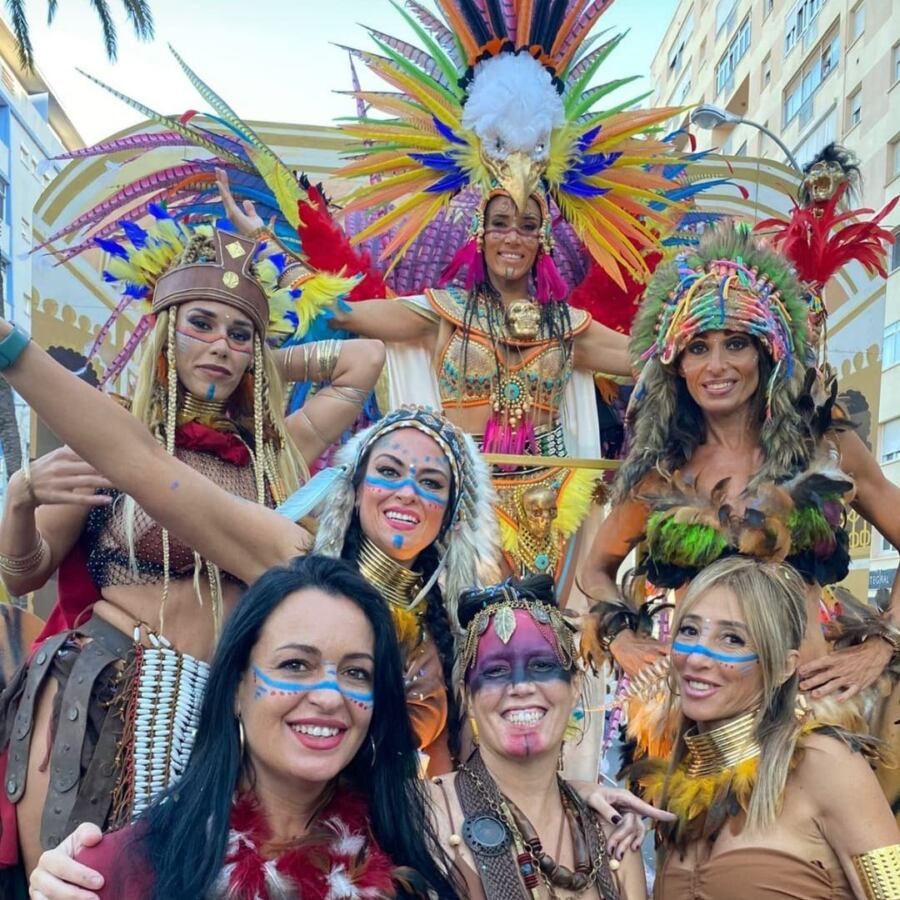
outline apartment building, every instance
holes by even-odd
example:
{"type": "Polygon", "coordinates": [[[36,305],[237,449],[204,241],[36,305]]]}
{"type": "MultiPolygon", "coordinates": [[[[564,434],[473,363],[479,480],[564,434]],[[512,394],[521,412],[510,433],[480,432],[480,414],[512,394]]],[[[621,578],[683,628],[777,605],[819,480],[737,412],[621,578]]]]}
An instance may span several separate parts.
{"type": "MultiPolygon", "coordinates": [[[[862,206],[880,208],[892,196],[900,194],[900,4],[896,0],[681,0],[651,66],[656,103],[663,105],[711,104],[776,133],[801,167],[829,141],[838,141],[858,154],[864,185],[862,206]]],[[[857,271],[829,287],[830,359],[841,374],[843,389],[851,391],[864,436],[893,482],[900,484],[900,209],[886,221],[898,238],[890,258],[891,275],[886,286],[872,281],[866,286],[857,271]]],[[[691,127],[701,149],[714,148],[733,159],[739,173],[775,161],[792,165],[776,141],[748,123],[724,123],[711,131],[691,127]]],[[[854,569],[849,580],[855,592],[890,587],[899,554],[882,537],[858,521],[851,522],[854,569]]],[[[689,111],[672,118],[672,128],[689,125],[689,111]]]]}
{"type": "MultiPolygon", "coordinates": [[[[37,67],[30,73],[20,66],[13,34],[5,23],[0,19],[0,269],[2,273],[5,314],[30,332],[31,326],[32,262],[28,255],[33,245],[33,207],[37,198],[62,166],[48,160],[68,149],[83,146],[80,136],[37,67]]],[[[27,446],[28,408],[15,396],[15,410],[19,436],[27,446]]],[[[6,456],[0,452],[0,502],[6,485],[6,456]]],[[[4,425],[3,434],[9,433],[4,425]]]]}

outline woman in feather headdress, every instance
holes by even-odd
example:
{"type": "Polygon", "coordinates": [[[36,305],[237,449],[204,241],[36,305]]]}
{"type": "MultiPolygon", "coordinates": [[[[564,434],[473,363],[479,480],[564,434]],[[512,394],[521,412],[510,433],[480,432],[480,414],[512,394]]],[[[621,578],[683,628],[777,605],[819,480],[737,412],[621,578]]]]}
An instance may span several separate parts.
{"type": "MultiPolygon", "coordinates": [[[[4,695],[2,741],[7,757],[2,804],[3,864],[16,864],[17,831],[26,868],[84,817],[106,826],[125,820],[180,774],[189,756],[208,663],[223,620],[238,598],[243,577],[226,555],[204,560],[193,543],[174,538],[124,480],[110,483],[65,447],[14,476],[0,528],[0,571],[9,590],[20,595],[41,586],[60,567],[60,601],[30,659],[4,695]]],[[[356,417],[380,370],[384,353],[378,342],[322,343],[275,356],[266,336],[285,328],[273,268],[252,241],[205,226],[190,227],[157,208],[155,225],[147,230],[128,223],[120,241],[108,240],[108,277],[125,283],[125,300],[147,304],[146,327],[136,329],[127,351],[144,344],[130,415],[118,409],[155,447],[211,479],[238,502],[273,507],[307,477],[307,467],[356,417]],[[305,379],[312,373],[332,383],[286,422],[280,381],[305,379]]],[[[109,435],[109,447],[140,481],[146,476],[117,435],[109,435]]],[[[77,403],[67,411],[71,424],[87,427],[77,403]]],[[[330,279],[330,290],[349,291],[352,279],[330,279]]],[[[92,391],[104,410],[114,402],[92,391]]]]}
{"type": "MultiPolygon", "coordinates": [[[[357,300],[336,309],[329,325],[388,342],[390,403],[417,402],[439,408],[491,453],[596,459],[601,455],[592,373],[630,374],[626,338],[567,302],[571,290],[580,280],[591,257],[616,285],[649,277],[647,257],[674,233],[685,209],[682,201],[704,185],[684,186],[680,177],[688,160],[657,133],[676,112],[674,108],[597,110],[597,105],[631,78],[593,85],[594,76],[622,38],[595,41],[590,32],[610,3],[558,0],[474,3],[469,0],[441,0],[436,15],[415,1],[399,12],[417,34],[421,48],[378,30],[370,32],[381,53],[350,51],[391,88],[386,91],[354,91],[360,107],[390,116],[384,120],[364,115],[341,129],[357,142],[339,175],[353,184],[341,213],[354,241],[377,255],[397,302],[357,300]]],[[[507,530],[503,540],[517,574],[555,571],[557,552],[525,552],[527,531],[517,510],[522,491],[540,484],[556,493],[561,515],[555,528],[569,537],[588,515],[595,473],[522,463],[497,470],[495,480],[507,530]]],[[[328,228],[301,202],[300,240],[314,265],[336,269],[333,258],[315,253],[315,234],[328,228]]],[[[263,220],[238,216],[232,221],[248,234],[263,220]]]]}
{"type": "Polygon", "coordinates": [[[669,650],[648,636],[642,616],[616,599],[615,577],[621,562],[639,540],[647,540],[646,578],[657,588],[680,588],[720,557],[737,554],[792,563],[808,584],[808,625],[801,653],[800,686],[815,698],[832,697],[845,702],[900,663],[900,580],[895,582],[892,604],[884,614],[869,612],[854,626],[839,622],[837,645],[831,646],[820,628],[821,588],[846,576],[850,562],[844,510],[850,505],[891,540],[900,540],[900,525],[896,516],[900,489],[889,482],[861,440],[831,411],[834,395],[817,404],[809,397],[815,374],[804,369],[807,311],[799,283],[784,259],[758,245],[746,232],[732,227],[709,234],[699,248],[656,271],[637,318],[631,346],[640,374],[629,414],[633,430],[632,447],[618,475],[614,507],[595,540],[589,566],[581,573],[582,587],[598,601],[600,653],[608,649],[629,675],[658,662],[669,650]]]}
{"type": "Polygon", "coordinates": [[[653,896],[658,900],[690,900],[701,895],[708,900],[886,900],[900,896],[900,835],[869,762],[884,752],[878,743],[816,720],[800,702],[798,665],[807,627],[805,585],[790,566],[733,556],[710,565],[695,578],[674,615],[671,682],[679,719],[674,751],[668,758],[644,760],[631,767],[628,775],[641,785],[646,798],[678,816],[675,822],[659,824],[660,858],[653,896]]]}

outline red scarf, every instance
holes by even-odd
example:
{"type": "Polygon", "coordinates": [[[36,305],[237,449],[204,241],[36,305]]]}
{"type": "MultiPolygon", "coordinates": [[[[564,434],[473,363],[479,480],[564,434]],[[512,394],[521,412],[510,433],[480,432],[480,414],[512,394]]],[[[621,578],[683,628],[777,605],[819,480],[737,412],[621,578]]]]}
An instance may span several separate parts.
{"type": "Polygon", "coordinates": [[[238,798],[232,809],[230,830],[224,866],[213,895],[245,900],[270,900],[274,896],[297,896],[307,900],[381,900],[395,896],[392,862],[378,846],[371,833],[365,801],[357,795],[339,790],[318,816],[312,831],[299,845],[271,859],[264,858],[260,850],[271,838],[271,832],[254,796],[248,793],[238,798]]]}
{"type": "Polygon", "coordinates": [[[176,447],[209,453],[217,456],[224,461],[239,466],[248,466],[251,461],[250,452],[242,440],[234,432],[220,431],[198,421],[191,421],[179,426],[176,430],[176,447]]]}

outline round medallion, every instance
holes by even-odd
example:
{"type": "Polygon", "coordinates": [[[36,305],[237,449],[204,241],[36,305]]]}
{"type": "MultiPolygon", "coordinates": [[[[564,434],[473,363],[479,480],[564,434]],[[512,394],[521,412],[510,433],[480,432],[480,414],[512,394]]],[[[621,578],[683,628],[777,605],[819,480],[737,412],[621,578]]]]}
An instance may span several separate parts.
{"type": "Polygon", "coordinates": [[[520,399],[522,392],[521,386],[518,382],[512,381],[508,381],[504,387],[503,394],[505,399],[509,402],[516,402],[520,399]]]}
{"type": "MultiPolygon", "coordinates": [[[[542,570],[546,570],[549,565],[549,558],[548,554],[544,553],[538,553],[535,558],[535,564],[538,569],[542,570]]],[[[537,618],[536,614],[534,617],[537,618]]]]}
{"type": "Polygon", "coordinates": [[[463,836],[470,849],[477,854],[492,856],[496,856],[505,852],[510,847],[510,836],[506,824],[493,816],[481,814],[472,818],[466,818],[463,823],[463,836]]]}
{"type": "Polygon", "coordinates": [[[227,271],[222,275],[222,280],[225,286],[231,289],[235,288],[239,282],[239,278],[238,274],[232,271],[227,271]]]}

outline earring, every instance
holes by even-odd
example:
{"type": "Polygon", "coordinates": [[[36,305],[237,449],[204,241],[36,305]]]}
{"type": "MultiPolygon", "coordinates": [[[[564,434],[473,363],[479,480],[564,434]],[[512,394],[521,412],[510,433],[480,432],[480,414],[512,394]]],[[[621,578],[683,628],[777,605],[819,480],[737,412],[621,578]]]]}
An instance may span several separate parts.
{"type": "Polygon", "coordinates": [[[244,758],[246,741],[245,736],[245,732],[242,720],[240,716],[236,717],[238,731],[239,745],[239,754],[241,761],[244,758]]]}
{"type": "Polygon", "coordinates": [[[475,747],[479,747],[479,736],[477,724],[475,718],[470,716],[469,720],[472,736],[473,743],[475,747]]]}
{"type": "Polygon", "coordinates": [[[369,738],[371,749],[372,755],[371,764],[371,768],[374,769],[377,756],[377,747],[374,738],[370,733],[369,738]]]}

